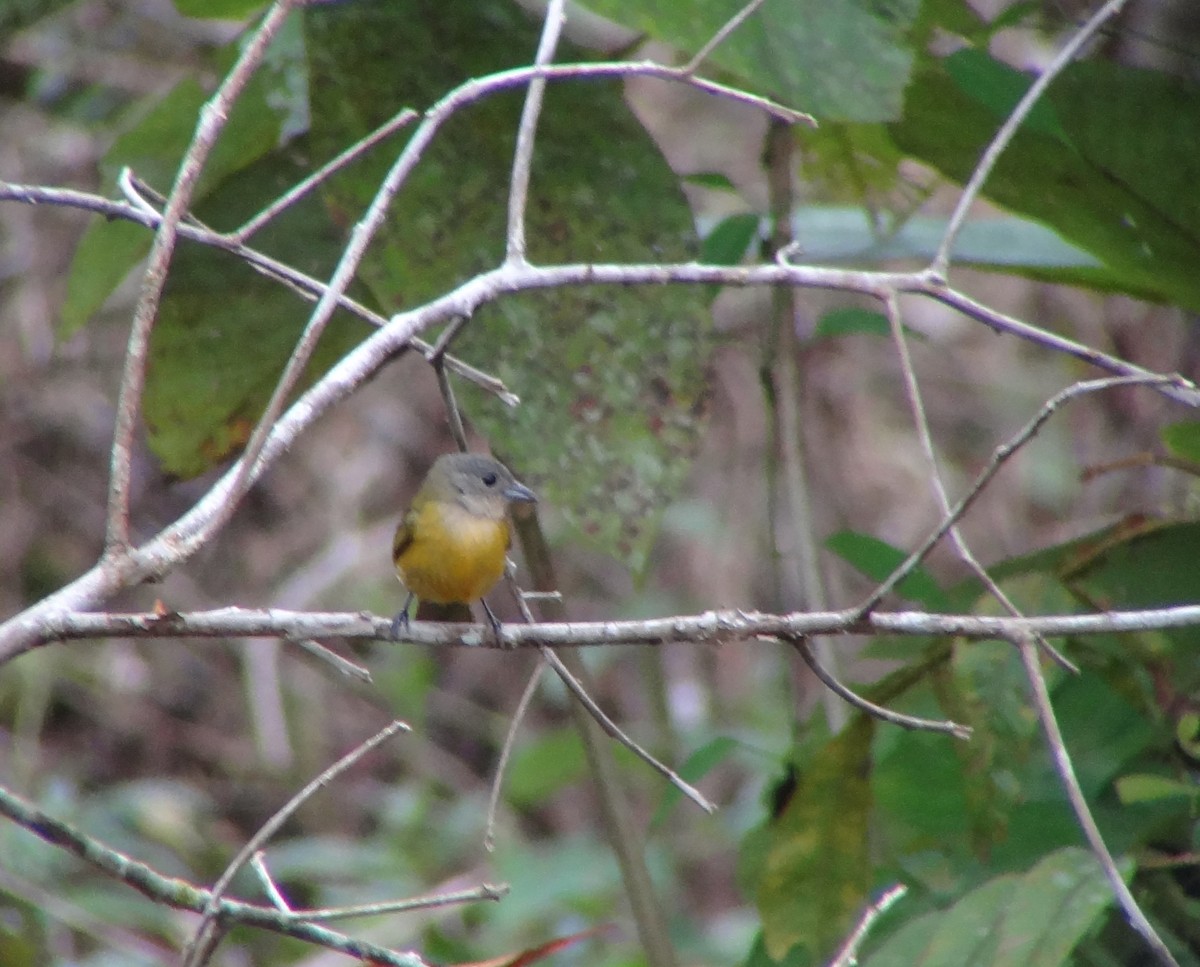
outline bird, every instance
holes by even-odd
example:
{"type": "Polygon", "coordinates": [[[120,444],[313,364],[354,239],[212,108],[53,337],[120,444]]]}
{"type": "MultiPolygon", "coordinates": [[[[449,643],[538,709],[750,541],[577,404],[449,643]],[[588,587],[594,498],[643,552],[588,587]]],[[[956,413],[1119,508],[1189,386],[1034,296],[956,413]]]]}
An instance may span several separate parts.
{"type": "Polygon", "coordinates": [[[499,636],[500,625],[483,597],[503,575],[512,536],[508,513],[512,504],[537,502],[535,492],[516,480],[510,470],[492,457],[475,453],[442,454],[432,465],[396,529],[392,546],[392,557],[397,572],[409,595],[391,625],[394,638],[407,623],[412,598],[434,605],[441,620],[456,620],[461,616],[469,617],[469,603],[480,599],[494,632],[499,636]]]}

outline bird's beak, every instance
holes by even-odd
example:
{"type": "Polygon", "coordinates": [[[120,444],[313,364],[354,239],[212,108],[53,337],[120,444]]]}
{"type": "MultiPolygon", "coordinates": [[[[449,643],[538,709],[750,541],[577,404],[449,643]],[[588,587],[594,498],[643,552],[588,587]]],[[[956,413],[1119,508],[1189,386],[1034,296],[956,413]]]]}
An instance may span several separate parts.
{"type": "Polygon", "coordinates": [[[527,503],[537,503],[537,496],[532,490],[520,483],[514,481],[504,492],[505,499],[510,502],[527,503]]]}

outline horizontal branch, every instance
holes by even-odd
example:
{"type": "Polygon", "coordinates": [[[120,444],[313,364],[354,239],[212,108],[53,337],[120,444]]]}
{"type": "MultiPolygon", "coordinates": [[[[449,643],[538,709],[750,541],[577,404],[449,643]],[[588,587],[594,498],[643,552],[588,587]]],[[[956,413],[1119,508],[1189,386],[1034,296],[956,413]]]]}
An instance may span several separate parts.
{"type": "MultiPolygon", "coordinates": [[[[471,316],[477,309],[513,293],[577,285],[644,285],[687,284],[736,286],[781,285],[856,292],[884,300],[896,292],[921,294],[953,307],[989,327],[1086,362],[1106,372],[1125,377],[1163,376],[989,308],[950,287],[940,276],[927,270],[905,273],[829,268],[788,264],[723,266],[688,263],[665,265],[582,264],[547,266],[508,264],[480,274],[426,304],[397,315],[353,349],[295,402],[274,426],[246,478],[239,459],[189,511],[171,525],[118,561],[101,561],[66,586],[0,624],[0,665],[51,637],[46,622],[99,603],[120,590],[169,573],[194,553],[219,528],[220,516],[239,479],[255,480],[320,417],[352,394],[426,330],[451,319],[471,316]]],[[[67,204],[85,202],[96,210],[113,203],[0,182],[0,199],[67,204]]],[[[1188,406],[1200,406],[1200,390],[1183,376],[1173,375],[1153,390],[1188,406]]],[[[785,631],[792,634],[823,633],[830,625],[818,622],[817,626],[785,631]]],[[[888,631],[884,628],[850,628],[838,623],[832,631],[888,631]]],[[[913,633],[969,633],[928,628],[913,633]]],[[[346,633],[339,630],[308,632],[309,636],[346,633]]],[[[998,633],[989,629],[975,636],[982,637],[998,633]]],[[[775,634],[769,629],[748,633],[775,634]]],[[[187,237],[187,226],[181,226],[180,234],[187,237]]]]}
{"type": "MultiPolygon", "coordinates": [[[[734,610],[705,612],[695,615],[628,621],[503,624],[499,638],[477,625],[414,621],[408,624],[402,641],[425,646],[510,648],[717,643],[755,638],[794,640],[818,634],[949,636],[978,640],[1030,634],[1052,637],[1141,632],[1200,625],[1200,605],[1183,605],[1152,609],[1022,617],[982,616],[911,611],[859,614],[857,610],[772,614],[734,610]]],[[[275,609],[227,608],[184,613],[115,613],[61,612],[45,617],[38,643],[110,637],[151,638],[185,638],[262,637],[288,639],[325,638],[392,640],[392,619],[363,612],[310,612],[275,609]]]]}
{"type": "MultiPolygon", "coordinates": [[[[125,883],[150,899],[177,909],[202,913],[211,899],[211,893],[181,879],[160,874],[150,866],[132,859],[46,813],[27,800],[0,786],[0,813],[51,844],[61,847],[97,869],[125,883]]],[[[304,919],[303,914],[222,898],[216,902],[218,915],[238,924],[257,927],[290,936],[335,950],[370,963],[395,967],[427,967],[426,963],[414,952],[396,952],[369,942],[350,937],[304,919]]]]}

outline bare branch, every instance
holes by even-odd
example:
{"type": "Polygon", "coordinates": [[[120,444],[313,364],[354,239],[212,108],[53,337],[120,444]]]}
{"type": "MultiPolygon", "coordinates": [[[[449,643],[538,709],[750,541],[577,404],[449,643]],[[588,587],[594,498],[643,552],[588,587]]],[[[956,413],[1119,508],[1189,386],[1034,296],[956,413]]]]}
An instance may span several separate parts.
{"type": "MultiPolygon", "coordinates": [[[[176,909],[203,913],[212,894],[182,879],[164,876],[145,864],[132,859],[46,813],[32,803],[0,786],[0,813],[48,843],[63,849],[105,874],[131,887],[154,901],[176,909]]],[[[369,942],[349,937],[269,906],[259,906],[223,898],[218,901],[218,914],[220,918],[290,936],[377,964],[393,967],[428,967],[414,952],[398,953],[369,942]]]]}
{"type": "MultiPolygon", "coordinates": [[[[529,82],[517,133],[508,200],[508,219],[506,253],[506,262],[524,263],[526,254],[525,217],[537,124],[541,111],[547,81],[545,77],[538,77],[529,82]]],[[[549,0],[545,14],[540,42],[535,57],[535,65],[542,66],[551,63],[565,21],[563,0],[549,0]]]]}
{"type": "Polygon", "coordinates": [[[905,715],[878,705],[855,693],[827,671],[818,661],[805,637],[799,637],[791,642],[815,676],[834,693],[848,703],[873,717],[909,730],[930,731],[949,734],[964,741],[970,738],[973,730],[967,726],[947,720],[939,721],[905,715]]]}
{"type": "MultiPolygon", "coordinates": [[[[219,935],[222,920],[220,902],[234,876],[295,812],[304,802],[369,752],[398,731],[410,731],[404,722],[396,720],[349,752],[307,784],[258,829],[231,862],[213,887],[204,906],[202,919],[189,945],[184,960],[185,967],[194,967],[207,961],[219,935]]],[[[234,918],[223,918],[229,923],[234,918]]]]}
{"type": "MultiPolygon", "coordinates": [[[[500,635],[483,634],[478,625],[414,621],[406,628],[404,641],[423,646],[488,648],[579,647],[614,645],[658,646],[675,643],[725,644],[763,638],[791,639],[819,634],[842,635],[950,636],[976,640],[1005,639],[1015,634],[1037,634],[1049,637],[1133,633],[1200,625],[1200,604],[1191,604],[1149,609],[1024,617],[932,613],[919,611],[872,612],[862,616],[855,610],[777,614],[730,610],[639,620],[588,622],[545,622],[527,625],[504,623],[500,635]]],[[[142,638],[332,638],[391,641],[391,618],[363,612],[310,612],[269,609],[225,608],[163,615],[152,613],[102,613],[63,611],[48,613],[32,647],[62,641],[113,637],[142,638]]]]}
{"type": "Polygon", "coordinates": [[[1061,391],[1047,401],[1033,418],[1012,437],[994,450],[988,462],[968,488],[966,492],[943,517],[937,528],[872,593],[858,608],[860,613],[871,611],[902,581],[917,567],[935,545],[966,512],[1005,463],[1036,434],[1049,418],[1064,404],[1080,396],[1121,386],[1140,385],[1156,385],[1170,377],[1115,377],[1077,383],[1061,391]]]}
{"type": "Polygon", "coordinates": [[[129,544],[129,513],[132,452],[141,406],[150,337],[178,235],[179,223],[187,209],[209,154],[227,120],[230,109],[260,65],[268,47],[289,14],[294,0],[277,0],[243,48],[236,63],[212,97],[202,108],[193,140],[184,155],[162,219],[155,234],[133,318],[121,380],[111,458],[106,541],[106,557],[123,557],[129,544]]]}
{"type": "Polygon", "coordinates": [[[310,192],[319,184],[366,153],[372,148],[417,118],[417,113],[411,109],[404,109],[395,116],[303,179],[237,229],[227,234],[228,241],[236,245],[243,243],[277,215],[310,192]]]}
{"type": "Polygon", "coordinates": [[[853,930],[845,942],[830,961],[828,967],[854,967],[858,962],[858,950],[870,929],[876,921],[907,893],[907,886],[898,883],[888,889],[866,908],[853,930]]]}
{"type": "Polygon", "coordinates": [[[1031,691],[1032,700],[1048,746],[1055,769],[1089,846],[1102,868],[1106,879],[1129,923],[1150,947],[1156,959],[1165,967],[1178,967],[1177,961],[1147,919],[1126,885],[1091,813],[1075,773],[1052,707],[1051,699],[1039,663],[1039,652],[1033,636],[1028,633],[1018,633],[1008,638],[1018,649],[1031,691]]]}
{"type": "Polygon", "coordinates": [[[987,147],[973,171],[951,215],[931,264],[931,271],[944,278],[948,269],[951,249],[971,207],[1003,151],[1007,148],[1017,130],[1051,83],[1095,33],[1124,6],[1127,0],[1108,0],[1063,47],[1043,72],[1028,89],[987,147]]]}
{"type": "MultiPolygon", "coordinates": [[[[957,525],[939,466],[918,382],[909,352],[897,297],[893,294],[884,301],[893,342],[900,360],[905,392],[908,399],[922,453],[929,469],[929,477],[940,512],[950,522],[946,530],[957,554],[989,594],[1013,617],[1023,617],[1014,603],[984,569],[968,546],[957,525]]],[[[1039,643],[1061,666],[1078,674],[1078,669],[1044,639],[1039,639],[1039,643]]]]}
{"type": "Polygon", "coordinates": [[[765,0],[752,0],[725,23],[703,47],[683,66],[682,70],[688,74],[693,74],[715,49],[762,6],[765,0]]]}
{"type": "Polygon", "coordinates": [[[546,664],[543,658],[537,665],[527,681],[512,715],[498,759],[490,789],[485,821],[484,848],[489,852],[494,851],[495,839],[495,825],[500,793],[519,727],[524,720],[536,691],[546,664]]]}

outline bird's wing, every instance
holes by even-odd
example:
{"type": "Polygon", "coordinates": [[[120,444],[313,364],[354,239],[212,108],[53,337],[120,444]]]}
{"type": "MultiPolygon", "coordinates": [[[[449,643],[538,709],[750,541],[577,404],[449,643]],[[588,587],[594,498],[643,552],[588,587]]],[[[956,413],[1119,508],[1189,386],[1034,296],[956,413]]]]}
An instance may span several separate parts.
{"type": "Polygon", "coordinates": [[[392,549],[392,558],[394,562],[398,562],[399,558],[412,543],[415,531],[416,512],[410,508],[398,525],[394,535],[392,549]]]}

